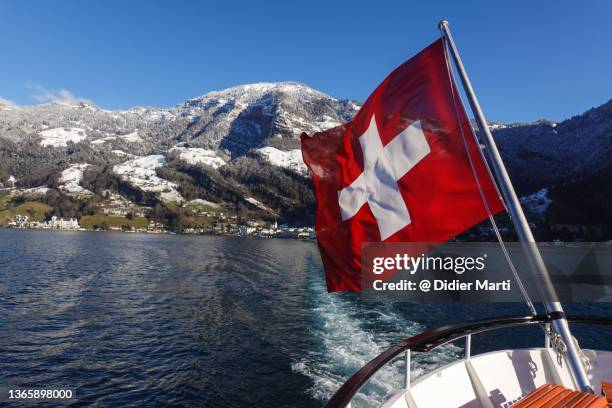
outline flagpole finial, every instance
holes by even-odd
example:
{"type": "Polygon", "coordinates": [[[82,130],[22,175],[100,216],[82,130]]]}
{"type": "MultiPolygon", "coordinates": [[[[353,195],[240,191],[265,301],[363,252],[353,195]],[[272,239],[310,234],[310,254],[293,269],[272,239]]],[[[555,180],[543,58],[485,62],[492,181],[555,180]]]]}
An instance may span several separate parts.
{"type": "Polygon", "coordinates": [[[449,23],[448,22],[445,18],[438,23],[438,28],[441,30],[448,27],[449,23]]]}

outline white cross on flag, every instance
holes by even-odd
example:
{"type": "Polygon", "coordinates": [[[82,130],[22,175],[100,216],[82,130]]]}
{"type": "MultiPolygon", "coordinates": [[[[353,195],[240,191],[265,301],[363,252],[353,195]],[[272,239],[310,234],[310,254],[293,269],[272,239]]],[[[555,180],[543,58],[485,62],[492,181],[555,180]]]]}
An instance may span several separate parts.
{"type": "Polygon", "coordinates": [[[385,79],[368,99],[350,123],[312,136],[301,135],[303,157],[311,172],[317,200],[316,232],[329,291],[359,291],[361,283],[361,245],[370,242],[445,242],[486,218],[487,213],[478,188],[477,179],[492,214],[502,211],[503,205],[486,168],[448,68],[442,40],[438,40],[398,68],[385,79]]]}
{"type": "Polygon", "coordinates": [[[405,174],[431,152],[419,122],[415,122],[399,133],[384,147],[378,132],[375,116],[373,114],[369,127],[359,138],[361,148],[364,159],[364,171],[351,184],[340,191],[339,204],[343,221],[349,219],[356,215],[363,205],[367,203],[375,218],[383,241],[406,226],[411,222],[409,211],[399,189],[398,182],[405,174]]]}

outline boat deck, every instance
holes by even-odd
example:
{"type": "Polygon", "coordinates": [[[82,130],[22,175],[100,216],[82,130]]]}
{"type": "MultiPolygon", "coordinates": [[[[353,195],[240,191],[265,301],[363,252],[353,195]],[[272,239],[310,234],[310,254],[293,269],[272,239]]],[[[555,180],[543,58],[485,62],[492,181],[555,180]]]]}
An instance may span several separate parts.
{"type": "Polygon", "coordinates": [[[510,407],[515,408],[607,408],[608,404],[604,397],[582,392],[570,390],[560,385],[547,383],[534,391],[510,407]]]}
{"type": "MultiPolygon", "coordinates": [[[[415,380],[408,390],[404,389],[384,404],[384,408],[489,408],[522,406],[516,404],[538,388],[548,384],[557,384],[570,390],[577,390],[566,365],[559,366],[553,351],[548,348],[525,349],[497,351],[478,355],[451,363],[415,380]]],[[[606,351],[582,350],[591,363],[588,372],[589,380],[598,388],[604,381],[612,379],[612,352],[606,351]]]]}

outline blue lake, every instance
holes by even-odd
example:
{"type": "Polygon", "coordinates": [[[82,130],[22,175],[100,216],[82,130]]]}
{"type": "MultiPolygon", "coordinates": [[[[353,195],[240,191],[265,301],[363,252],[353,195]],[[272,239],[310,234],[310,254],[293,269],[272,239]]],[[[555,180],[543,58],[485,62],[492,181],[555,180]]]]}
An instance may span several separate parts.
{"type": "MultiPolygon", "coordinates": [[[[358,368],[396,341],[436,326],[489,316],[527,313],[521,304],[430,303],[424,304],[363,304],[355,294],[327,294],[316,244],[310,242],[222,237],[11,230],[0,230],[0,386],[58,388],[67,387],[76,390],[74,405],[125,406],[272,407],[318,407],[358,368]]],[[[499,348],[542,345],[544,336],[536,327],[491,333],[473,338],[475,352],[499,348]]],[[[367,406],[400,385],[401,365],[399,361],[376,376],[359,398],[357,405],[367,406]]],[[[462,356],[462,344],[445,346],[433,354],[415,356],[417,373],[462,356]]],[[[583,346],[610,349],[612,330],[577,327],[575,331],[583,346]]],[[[570,304],[569,312],[610,315],[610,304],[570,304]]]]}

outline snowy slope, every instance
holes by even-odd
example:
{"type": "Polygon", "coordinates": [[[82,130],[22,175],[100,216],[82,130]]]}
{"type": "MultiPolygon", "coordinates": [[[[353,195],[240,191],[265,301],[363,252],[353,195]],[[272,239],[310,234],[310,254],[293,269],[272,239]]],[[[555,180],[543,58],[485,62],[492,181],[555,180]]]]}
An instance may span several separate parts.
{"type": "Polygon", "coordinates": [[[59,189],[71,195],[82,195],[89,196],[94,194],[92,192],[82,187],[80,184],[83,178],[83,171],[91,165],[84,163],[81,164],[74,164],[62,171],[61,175],[58,181],[60,185],[59,189]]]}
{"type": "Polygon", "coordinates": [[[41,131],[39,134],[41,138],[40,144],[43,146],[50,146],[57,147],[66,146],[68,142],[77,143],[86,138],[85,130],[81,128],[54,128],[41,131]]]}
{"type": "Polygon", "coordinates": [[[274,212],[274,211],[261,202],[256,199],[252,197],[245,197],[245,200],[251,204],[252,204],[262,210],[270,212],[274,212]]]}
{"type": "Polygon", "coordinates": [[[209,207],[213,209],[217,209],[221,207],[220,205],[207,200],[201,199],[194,199],[185,203],[185,207],[197,209],[207,208],[209,207]]]}
{"type": "Polygon", "coordinates": [[[218,157],[215,151],[201,148],[174,147],[168,151],[171,153],[176,153],[180,159],[191,165],[204,165],[212,167],[216,169],[222,166],[227,162],[220,157],[218,157]]]}
{"type": "Polygon", "coordinates": [[[44,195],[51,190],[50,189],[47,185],[40,185],[42,186],[38,186],[26,189],[21,189],[17,191],[18,194],[22,194],[28,196],[40,196],[44,195]]]}
{"type": "Polygon", "coordinates": [[[141,136],[140,138],[139,134],[137,130],[130,133],[124,135],[120,135],[119,138],[120,138],[127,142],[132,143],[137,143],[142,141],[141,136]]]}
{"type": "Polygon", "coordinates": [[[125,152],[121,150],[112,150],[111,153],[113,153],[116,155],[124,157],[136,157],[135,155],[125,152]]]}
{"type": "Polygon", "coordinates": [[[161,178],[157,176],[155,169],[162,166],[166,163],[166,159],[164,155],[149,155],[151,156],[139,157],[122,163],[113,167],[113,172],[119,175],[125,181],[135,187],[147,192],[158,193],[161,200],[165,202],[183,202],[184,200],[177,190],[177,184],[161,178]]]}
{"type": "Polygon", "coordinates": [[[273,147],[263,147],[255,151],[263,157],[273,165],[294,171],[299,174],[306,175],[308,174],[308,170],[302,158],[302,154],[300,149],[295,149],[287,151],[283,151],[273,147]]]}

